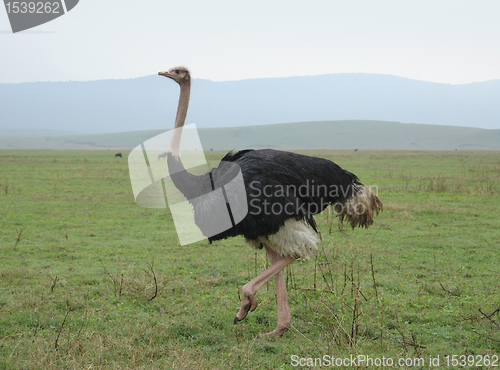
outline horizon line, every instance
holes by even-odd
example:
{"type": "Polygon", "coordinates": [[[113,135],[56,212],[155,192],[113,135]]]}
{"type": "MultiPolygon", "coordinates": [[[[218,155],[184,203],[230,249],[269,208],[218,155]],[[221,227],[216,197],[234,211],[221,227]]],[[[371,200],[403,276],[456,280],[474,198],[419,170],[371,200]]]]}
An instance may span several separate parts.
{"type": "MultiPolygon", "coordinates": [[[[414,81],[431,83],[444,85],[459,86],[497,81],[500,81],[500,78],[494,78],[486,80],[466,82],[464,83],[459,83],[441,82],[414,78],[385,73],[361,72],[338,72],[336,73],[325,73],[313,75],[301,75],[272,77],[261,77],[237,79],[219,80],[215,80],[207,78],[196,77],[192,80],[200,80],[218,83],[229,82],[237,82],[257,80],[269,80],[293,78],[302,78],[341,75],[371,75],[393,77],[414,81]]],[[[116,78],[91,79],[85,80],[45,80],[16,82],[0,82],[0,85],[4,85],[13,84],[13,85],[37,83],[57,83],[80,82],[118,81],[129,80],[152,77],[153,76],[157,76],[156,72],[152,74],[132,77],[116,78]]]]}

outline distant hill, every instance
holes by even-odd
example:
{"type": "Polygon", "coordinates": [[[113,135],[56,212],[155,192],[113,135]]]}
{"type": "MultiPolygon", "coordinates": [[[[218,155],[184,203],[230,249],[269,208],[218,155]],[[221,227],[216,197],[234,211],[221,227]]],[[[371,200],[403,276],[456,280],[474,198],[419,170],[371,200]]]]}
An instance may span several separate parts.
{"type": "MultiPolygon", "coordinates": [[[[302,122],[261,126],[254,126],[223,128],[200,128],[199,133],[204,150],[225,150],[251,148],[300,149],[392,149],[415,150],[500,150],[500,129],[493,130],[463,127],[442,126],[381,121],[320,121],[318,122],[302,122]]],[[[144,141],[167,130],[142,131],[86,135],[39,137],[0,137],[0,149],[97,149],[130,150],[144,141]]]]}
{"type": "Polygon", "coordinates": [[[30,129],[8,128],[0,128],[0,137],[4,136],[7,137],[39,137],[60,136],[77,135],[80,134],[76,132],[44,129],[30,129]]]}
{"type": "MultiPolygon", "coordinates": [[[[220,82],[198,79],[193,79],[192,98],[186,123],[196,123],[200,128],[215,127],[235,127],[273,124],[287,122],[341,120],[376,120],[488,128],[500,128],[500,80],[458,85],[451,85],[413,80],[389,75],[365,74],[334,74],[317,76],[256,79],[220,82]]],[[[44,129],[90,133],[119,132],[171,128],[175,117],[179,87],[173,82],[157,75],[123,80],[107,80],[84,82],[44,82],[13,84],[0,84],[0,128],[33,129],[44,129]]]]}

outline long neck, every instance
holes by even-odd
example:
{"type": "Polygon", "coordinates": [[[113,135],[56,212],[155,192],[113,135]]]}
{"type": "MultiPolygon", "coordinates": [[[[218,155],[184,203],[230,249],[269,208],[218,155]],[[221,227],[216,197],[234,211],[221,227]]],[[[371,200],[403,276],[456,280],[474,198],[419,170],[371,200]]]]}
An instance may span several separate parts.
{"type": "Polygon", "coordinates": [[[184,126],[188,108],[189,104],[190,94],[190,81],[188,81],[180,84],[180,93],[178,106],[173,135],[172,135],[170,143],[170,152],[176,157],[180,157],[179,151],[183,126],[184,126]]]}
{"type": "Polygon", "coordinates": [[[175,185],[188,200],[194,199],[200,195],[200,186],[204,183],[203,176],[195,176],[186,171],[180,157],[180,146],[182,131],[185,121],[189,104],[190,92],[190,81],[180,84],[180,94],[174,130],[170,142],[170,147],[167,156],[167,164],[170,176],[175,185]]]}

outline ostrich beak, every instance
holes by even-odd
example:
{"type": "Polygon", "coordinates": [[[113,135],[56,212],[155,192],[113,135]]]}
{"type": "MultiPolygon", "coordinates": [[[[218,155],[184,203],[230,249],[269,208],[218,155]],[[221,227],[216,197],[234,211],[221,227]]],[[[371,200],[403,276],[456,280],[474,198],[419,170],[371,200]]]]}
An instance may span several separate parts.
{"type": "Polygon", "coordinates": [[[170,73],[167,71],[163,71],[165,72],[158,72],[158,76],[159,75],[167,77],[170,77],[170,73]]]}

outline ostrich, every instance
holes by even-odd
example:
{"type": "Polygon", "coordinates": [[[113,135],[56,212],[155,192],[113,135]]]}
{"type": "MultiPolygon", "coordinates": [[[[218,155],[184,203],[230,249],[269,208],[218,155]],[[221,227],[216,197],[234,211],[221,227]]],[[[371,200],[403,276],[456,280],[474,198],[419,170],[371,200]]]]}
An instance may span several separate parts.
{"type": "MultiPolygon", "coordinates": [[[[275,335],[281,337],[291,327],[291,319],[286,290],[283,269],[298,258],[309,259],[312,254],[317,251],[317,244],[321,239],[313,215],[321,212],[330,205],[339,217],[339,227],[346,220],[354,228],[358,226],[367,227],[373,223],[373,214],[382,210],[382,203],[372,190],[359,182],[356,175],[343,169],[330,160],[270,149],[256,150],[247,149],[226,154],[219,167],[212,169],[210,178],[223,178],[227,171],[227,163],[236,163],[240,168],[246,190],[248,212],[241,221],[223,232],[208,237],[210,243],[214,241],[240,235],[244,236],[249,245],[258,249],[264,248],[271,263],[270,267],[242,287],[242,297],[241,306],[234,320],[235,324],[245,318],[250,311],[254,311],[257,307],[256,292],[274,276],[275,278],[278,323],[274,330],[259,336],[275,335]]],[[[186,117],[190,98],[191,78],[188,69],[180,66],[158,74],[176,81],[180,87],[180,94],[175,122],[175,130],[172,136],[167,157],[168,168],[175,186],[189,199],[193,199],[199,191],[207,177],[192,175],[186,171],[181,160],[179,150],[182,132],[186,117]]],[[[206,219],[213,219],[212,201],[191,202],[194,209],[195,221],[198,225],[206,219]]]]}

